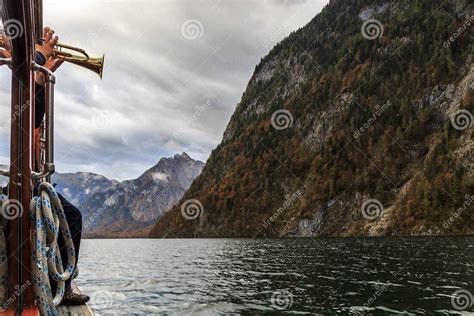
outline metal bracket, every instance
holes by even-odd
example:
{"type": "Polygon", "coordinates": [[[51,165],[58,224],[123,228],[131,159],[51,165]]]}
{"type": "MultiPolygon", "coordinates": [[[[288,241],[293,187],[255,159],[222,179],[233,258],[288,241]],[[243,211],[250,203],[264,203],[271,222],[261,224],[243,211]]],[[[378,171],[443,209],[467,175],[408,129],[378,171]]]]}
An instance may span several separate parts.
{"type": "Polygon", "coordinates": [[[53,72],[46,68],[42,66],[38,65],[34,62],[33,63],[33,70],[38,71],[42,73],[46,76],[46,82],[48,82],[54,84],[55,84],[56,80],[56,78],[53,72]]]}
{"type": "Polygon", "coordinates": [[[10,58],[0,58],[0,66],[5,65],[6,65],[11,68],[12,64],[12,59],[10,58]]]}
{"type": "Polygon", "coordinates": [[[9,171],[1,170],[0,171],[0,176],[9,177],[10,175],[9,171]]]}
{"type": "Polygon", "coordinates": [[[39,173],[36,172],[32,172],[32,179],[35,180],[40,180],[44,178],[48,177],[55,173],[55,165],[51,163],[47,163],[46,165],[45,163],[45,169],[43,172],[39,173]]]}

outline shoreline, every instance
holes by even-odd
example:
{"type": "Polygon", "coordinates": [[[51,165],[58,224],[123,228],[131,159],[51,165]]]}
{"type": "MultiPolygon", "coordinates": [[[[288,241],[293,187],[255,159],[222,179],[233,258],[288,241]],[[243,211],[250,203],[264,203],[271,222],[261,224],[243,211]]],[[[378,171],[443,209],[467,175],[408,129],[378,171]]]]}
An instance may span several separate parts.
{"type": "Polygon", "coordinates": [[[234,239],[251,240],[253,239],[258,240],[265,240],[288,239],[347,239],[358,238],[373,239],[390,238],[396,236],[400,238],[417,238],[440,237],[450,237],[459,238],[474,237],[474,234],[469,234],[465,235],[389,235],[373,236],[363,235],[355,236],[315,236],[311,237],[307,236],[294,236],[272,237],[131,237],[127,238],[123,237],[83,237],[82,240],[116,240],[120,239],[129,240],[135,240],[140,239],[149,240],[172,239],[214,239],[219,240],[223,239],[236,240],[234,239]]]}

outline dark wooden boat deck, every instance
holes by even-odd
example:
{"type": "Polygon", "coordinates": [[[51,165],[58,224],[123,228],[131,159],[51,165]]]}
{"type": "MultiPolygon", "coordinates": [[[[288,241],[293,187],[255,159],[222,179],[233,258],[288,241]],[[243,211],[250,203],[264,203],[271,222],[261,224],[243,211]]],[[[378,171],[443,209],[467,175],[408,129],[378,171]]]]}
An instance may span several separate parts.
{"type": "MultiPolygon", "coordinates": [[[[87,305],[83,305],[79,306],[58,306],[58,312],[60,316],[94,316],[92,309],[87,305]]],[[[23,315],[28,316],[40,316],[36,309],[31,309],[23,312],[23,315]]],[[[14,316],[14,310],[8,310],[6,311],[0,308],[0,316],[14,316]]],[[[73,281],[72,287],[76,293],[80,293],[79,289],[73,281]]]]}

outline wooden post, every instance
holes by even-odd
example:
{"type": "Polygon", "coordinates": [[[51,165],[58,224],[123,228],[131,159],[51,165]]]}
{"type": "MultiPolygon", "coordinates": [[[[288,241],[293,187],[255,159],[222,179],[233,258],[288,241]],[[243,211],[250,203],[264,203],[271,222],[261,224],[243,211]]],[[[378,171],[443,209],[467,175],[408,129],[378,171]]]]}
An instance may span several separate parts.
{"type": "MultiPolygon", "coordinates": [[[[27,0],[4,0],[5,21],[15,24],[18,32],[11,34],[12,44],[12,74],[11,117],[11,141],[9,199],[12,203],[11,210],[16,210],[19,214],[8,221],[7,234],[7,244],[9,275],[9,285],[7,298],[11,300],[8,307],[18,315],[31,310],[35,306],[31,267],[31,231],[29,215],[29,206],[32,196],[31,178],[32,154],[32,109],[34,109],[34,100],[30,95],[34,93],[33,76],[33,64],[34,42],[32,33],[32,2],[27,0]]],[[[9,25],[5,25],[6,30],[9,25]]]]}

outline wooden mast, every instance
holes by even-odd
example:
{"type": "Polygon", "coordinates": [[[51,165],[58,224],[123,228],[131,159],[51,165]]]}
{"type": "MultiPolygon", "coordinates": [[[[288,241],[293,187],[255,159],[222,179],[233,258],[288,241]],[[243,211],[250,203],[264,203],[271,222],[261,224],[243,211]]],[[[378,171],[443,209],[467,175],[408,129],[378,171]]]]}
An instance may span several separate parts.
{"type": "MultiPolygon", "coordinates": [[[[8,299],[13,299],[9,307],[17,315],[25,314],[33,308],[35,304],[31,270],[31,231],[29,215],[29,206],[32,196],[31,174],[32,168],[32,109],[34,109],[34,98],[30,98],[34,93],[33,63],[34,45],[32,27],[33,23],[32,2],[27,0],[4,0],[4,23],[15,23],[17,33],[11,34],[12,48],[12,83],[11,106],[11,143],[9,195],[9,200],[15,204],[10,207],[19,209],[19,216],[8,221],[7,234],[7,242],[9,277],[8,299]]],[[[6,30],[9,25],[5,25],[6,30]]]]}

